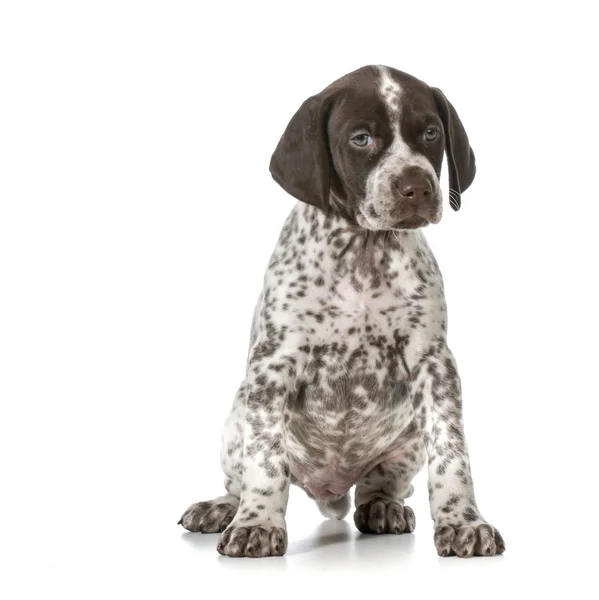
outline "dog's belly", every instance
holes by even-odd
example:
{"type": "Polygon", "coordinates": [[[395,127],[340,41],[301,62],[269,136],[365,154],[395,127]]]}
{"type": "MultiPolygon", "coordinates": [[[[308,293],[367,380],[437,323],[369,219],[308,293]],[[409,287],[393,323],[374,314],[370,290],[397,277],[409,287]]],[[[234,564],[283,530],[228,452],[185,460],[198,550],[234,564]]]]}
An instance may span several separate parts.
{"type": "Polygon", "coordinates": [[[377,466],[387,464],[401,460],[406,450],[401,446],[392,448],[385,453],[374,458],[364,466],[359,469],[346,464],[342,466],[339,455],[332,452],[328,453],[330,457],[327,462],[326,466],[319,468],[312,468],[303,463],[299,463],[292,460],[291,465],[291,471],[296,482],[317,499],[323,500],[333,498],[347,493],[353,485],[377,466]]]}
{"type": "Polygon", "coordinates": [[[413,411],[406,384],[399,382],[380,382],[374,374],[361,373],[353,376],[346,375],[324,384],[317,382],[305,385],[292,407],[288,427],[288,449],[290,457],[291,472],[295,480],[315,498],[324,499],[344,494],[358,481],[378,465],[398,461],[406,451],[406,441],[414,437],[413,411]]]}

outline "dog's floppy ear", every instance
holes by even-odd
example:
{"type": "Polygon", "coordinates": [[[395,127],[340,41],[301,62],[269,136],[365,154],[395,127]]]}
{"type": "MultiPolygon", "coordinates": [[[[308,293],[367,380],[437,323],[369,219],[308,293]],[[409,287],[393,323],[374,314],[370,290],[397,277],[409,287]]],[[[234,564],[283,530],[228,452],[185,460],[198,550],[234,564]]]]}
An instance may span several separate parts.
{"type": "Polygon", "coordinates": [[[328,143],[327,127],[328,115],[331,103],[331,96],[321,93],[306,100],[292,118],[281,138],[272,156],[270,163],[270,171],[275,181],[289,194],[302,201],[320,208],[326,212],[328,208],[331,172],[328,143]]]}
{"type": "Polygon", "coordinates": [[[443,123],[445,134],[445,147],[449,170],[450,204],[455,211],[459,210],[461,203],[461,193],[469,187],[474,179],[476,170],[474,152],[470,146],[466,132],[453,105],[449,102],[441,90],[433,87],[433,92],[438,111],[443,123]]]}

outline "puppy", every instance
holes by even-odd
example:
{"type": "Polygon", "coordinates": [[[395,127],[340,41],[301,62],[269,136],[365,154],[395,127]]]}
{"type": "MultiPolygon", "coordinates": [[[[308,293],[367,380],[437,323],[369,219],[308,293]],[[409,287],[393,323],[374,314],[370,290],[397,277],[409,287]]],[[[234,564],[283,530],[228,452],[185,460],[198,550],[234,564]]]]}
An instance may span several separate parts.
{"type": "Polygon", "coordinates": [[[286,221],[265,274],[264,287],[254,313],[246,377],[238,391],[224,430],[221,459],[227,495],[191,505],[179,521],[188,531],[222,532],[217,549],[223,555],[257,557],[285,554],[287,543],[285,516],[290,483],[301,486],[327,517],[343,519],[350,509],[349,490],[355,485],[354,523],[361,532],[377,534],[413,532],[415,515],[404,501],[413,493],[412,478],[427,462],[431,513],[435,524],[434,542],[439,556],[496,555],[506,548],[500,533],[483,518],[476,504],[462,419],[460,382],[455,361],[446,343],[447,317],[441,274],[421,229],[442,219],[442,197],[439,180],[444,152],[448,160],[451,206],[458,211],[462,194],[475,177],[475,159],[462,123],[444,93],[407,74],[388,67],[367,66],[344,76],[304,102],[291,120],[272,157],[270,169],[275,181],[298,201],[286,221]]]}

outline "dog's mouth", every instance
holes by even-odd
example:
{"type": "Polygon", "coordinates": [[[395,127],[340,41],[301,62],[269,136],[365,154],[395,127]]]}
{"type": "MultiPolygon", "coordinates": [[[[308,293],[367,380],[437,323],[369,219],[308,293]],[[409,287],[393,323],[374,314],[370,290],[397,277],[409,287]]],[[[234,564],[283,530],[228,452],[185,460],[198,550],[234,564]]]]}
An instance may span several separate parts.
{"type": "Polygon", "coordinates": [[[410,210],[401,211],[405,214],[399,214],[402,218],[394,221],[390,214],[385,218],[373,218],[364,214],[361,210],[356,213],[358,225],[368,230],[377,231],[389,231],[412,230],[426,227],[431,224],[437,224],[441,219],[441,212],[430,210],[425,207],[421,210],[414,211],[410,210]]]}
{"type": "Polygon", "coordinates": [[[408,230],[415,229],[428,226],[431,222],[429,220],[423,217],[416,215],[412,216],[399,221],[393,225],[392,229],[397,230],[408,230]]]}
{"type": "Polygon", "coordinates": [[[396,204],[390,208],[383,205],[380,210],[373,202],[368,203],[366,207],[359,206],[356,215],[358,225],[366,229],[375,231],[404,230],[412,230],[426,227],[431,224],[436,224],[440,222],[442,214],[441,201],[435,197],[427,202],[417,206],[409,203],[396,204]]]}

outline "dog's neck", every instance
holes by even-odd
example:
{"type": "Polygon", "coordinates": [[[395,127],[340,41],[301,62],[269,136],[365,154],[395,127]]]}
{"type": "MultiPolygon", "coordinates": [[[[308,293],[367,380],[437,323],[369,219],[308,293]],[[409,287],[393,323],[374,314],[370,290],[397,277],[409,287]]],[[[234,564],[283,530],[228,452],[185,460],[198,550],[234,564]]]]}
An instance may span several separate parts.
{"type": "Polygon", "coordinates": [[[339,274],[343,274],[349,271],[358,271],[374,273],[386,269],[391,256],[395,252],[404,253],[404,248],[413,245],[410,240],[421,233],[414,231],[385,230],[377,231],[366,229],[358,224],[356,220],[337,204],[331,203],[327,212],[310,205],[303,205],[302,210],[306,211],[305,221],[314,225],[308,229],[306,243],[318,245],[330,261],[329,267],[339,274]]]}

